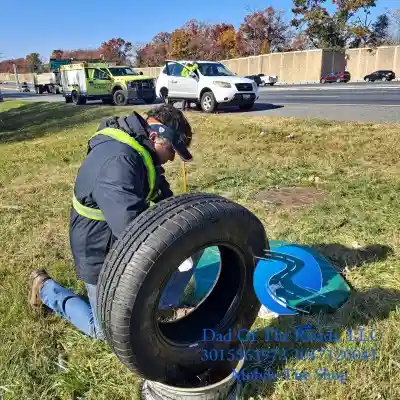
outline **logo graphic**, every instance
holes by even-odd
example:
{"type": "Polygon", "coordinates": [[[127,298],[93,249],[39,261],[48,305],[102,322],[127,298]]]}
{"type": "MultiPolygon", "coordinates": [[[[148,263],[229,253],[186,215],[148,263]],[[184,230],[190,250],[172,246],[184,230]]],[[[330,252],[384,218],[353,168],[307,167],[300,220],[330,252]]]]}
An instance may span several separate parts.
{"type": "MultiPolygon", "coordinates": [[[[327,263],[330,268],[330,275],[332,275],[332,267],[321,257],[304,247],[296,245],[286,245],[279,248],[279,251],[266,251],[265,258],[260,258],[256,266],[253,279],[254,290],[261,303],[268,309],[273,312],[280,315],[295,315],[300,312],[305,313],[309,313],[305,308],[316,303],[317,298],[321,299],[325,297],[323,287],[323,272],[321,268],[323,263],[325,270],[327,263]]],[[[337,275],[336,270],[333,275],[337,275]]]]}

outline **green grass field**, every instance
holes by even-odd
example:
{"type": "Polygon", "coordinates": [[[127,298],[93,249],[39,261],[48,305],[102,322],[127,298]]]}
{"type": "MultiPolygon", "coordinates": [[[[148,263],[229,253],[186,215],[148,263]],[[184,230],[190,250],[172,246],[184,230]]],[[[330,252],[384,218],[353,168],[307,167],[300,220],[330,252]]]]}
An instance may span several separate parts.
{"type": "MultiPolygon", "coordinates": [[[[293,371],[310,371],[312,378],[306,382],[282,379],[275,384],[247,384],[246,398],[283,400],[352,399],[400,399],[400,204],[398,198],[400,186],[400,125],[359,124],[285,118],[247,117],[239,115],[204,115],[189,111],[188,116],[196,133],[192,149],[196,159],[188,168],[190,190],[218,193],[244,205],[262,219],[270,239],[280,239],[315,246],[345,270],[346,276],[356,290],[348,304],[335,314],[307,317],[286,317],[275,320],[257,320],[255,327],[260,328],[268,324],[283,330],[306,321],[325,331],[331,327],[342,334],[350,327],[364,326],[366,330],[375,329],[375,343],[346,343],[347,348],[358,350],[376,349],[376,360],[335,361],[344,344],[326,345],[333,357],[308,361],[289,360],[282,366],[293,371]],[[308,187],[323,191],[326,200],[301,208],[291,208],[254,200],[259,191],[283,187],[308,187]],[[317,380],[312,373],[319,368],[347,375],[344,385],[337,380],[317,380]]],[[[68,399],[107,400],[138,399],[141,381],[129,372],[104,345],[85,337],[69,324],[53,316],[41,317],[31,314],[27,305],[28,275],[33,268],[44,267],[62,284],[83,294],[83,284],[76,281],[68,237],[70,202],[75,176],[86,153],[87,140],[94,132],[102,117],[129,112],[133,109],[98,106],[77,107],[56,103],[28,103],[7,101],[0,104],[0,317],[0,392],[5,400],[68,399]],[[67,369],[59,365],[60,356],[67,361],[67,369]]],[[[182,191],[179,161],[167,166],[167,173],[177,194],[182,191]]]]}

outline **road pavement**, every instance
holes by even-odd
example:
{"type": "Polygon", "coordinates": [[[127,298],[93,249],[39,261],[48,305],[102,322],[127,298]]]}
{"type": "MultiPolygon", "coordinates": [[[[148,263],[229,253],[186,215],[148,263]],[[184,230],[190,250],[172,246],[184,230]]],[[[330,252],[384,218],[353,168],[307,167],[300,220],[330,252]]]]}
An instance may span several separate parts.
{"type": "MultiPolygon", "coordinates": [[[[362,83],[302,85],[279,85],[271,87],[260,88],[260,97],[252,110],[242,114],[253,115],[309,117],[348,121],[395,122],[400,122],[400,82],[386,82],[384,83],[362,83]]],[[[34,92],[22,93],[7,85],[0,85],[5,99],[18,99],[32,101],[49,101],[54,102],[65,101],[61,95],[47,94],[38,95],[34,92]]],[[[218,111],[222,113],[240,113],[236,107],[225,107],[218,111]]],[[[141,107],[149,107],[146,105],[137,105],[141,107]]]]}

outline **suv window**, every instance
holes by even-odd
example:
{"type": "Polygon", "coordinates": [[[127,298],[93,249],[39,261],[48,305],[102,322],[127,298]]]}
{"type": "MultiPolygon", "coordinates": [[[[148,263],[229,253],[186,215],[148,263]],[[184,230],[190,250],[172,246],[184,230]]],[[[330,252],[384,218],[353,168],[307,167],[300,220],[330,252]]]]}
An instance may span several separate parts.
{"type": "Polygon", "coordinates": [[[103,80],[107,80],[108,78],[108,74],[98,69],[95,69],[94,71],[93,78],[96,79],[103,80]]]}
{"type": "Polygon", "coordinates": [[[181,64],[175,63],[171,64],[169,64],[169,69],[171,77],[172,76],[181,76],[181,73],[183,69],[183,66],[181,64]]]}

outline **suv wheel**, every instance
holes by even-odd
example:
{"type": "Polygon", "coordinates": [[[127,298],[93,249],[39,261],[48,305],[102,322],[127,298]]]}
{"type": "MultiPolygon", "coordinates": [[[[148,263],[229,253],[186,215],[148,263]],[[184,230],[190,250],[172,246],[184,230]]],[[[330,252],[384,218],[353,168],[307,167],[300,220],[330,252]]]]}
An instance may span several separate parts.
{"type": "Polygon", "coordinates": [[[204,93],[201,98],[201,107],[203,111],[207,113],[211,113],[215,111],[217,107],[217,103],[215,98],[212,92],[210,91],[204,93]]]}
{"type": "Polygon", "coordinates": [[[165,104],[168,104],[168,89],[164,88],[163,87],[160,91],[160,95],[162,100],[165,104]]]}

